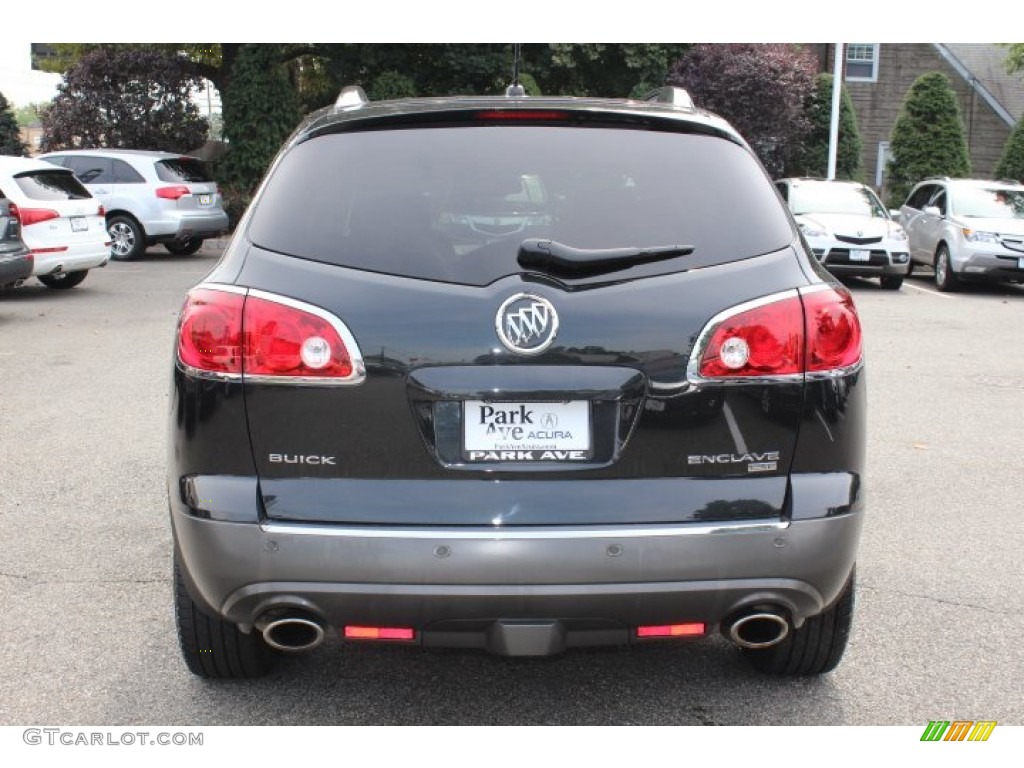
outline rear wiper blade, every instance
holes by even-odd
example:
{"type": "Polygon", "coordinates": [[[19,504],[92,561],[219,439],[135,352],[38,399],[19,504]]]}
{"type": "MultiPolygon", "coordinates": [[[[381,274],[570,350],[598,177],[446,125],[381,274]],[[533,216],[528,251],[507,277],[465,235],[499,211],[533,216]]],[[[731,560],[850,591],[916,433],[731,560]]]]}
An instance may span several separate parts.
{"type": "Polygon", "coordinates": [[[526,239],[519,245],[518,262],[523,267],[538,269],[548,273],[575,276],[600,273],[624,269],[641,264],[655,262],[692,254],[695,248],[691,245],[665,245],[642,247],[629,247],[605,249],[593,249],[575,248],[553,240],[539,239],[526,239]]]}

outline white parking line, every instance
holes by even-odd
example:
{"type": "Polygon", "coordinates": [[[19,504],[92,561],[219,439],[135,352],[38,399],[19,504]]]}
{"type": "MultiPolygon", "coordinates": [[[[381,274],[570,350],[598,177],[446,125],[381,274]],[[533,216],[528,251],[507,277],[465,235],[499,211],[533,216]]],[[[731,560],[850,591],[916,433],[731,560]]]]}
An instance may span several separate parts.
{"type": "Polygon", "coordinates": [[[956,297],[930,289],[924,288],[914,284],[909,283],[905,281],[902,286],[926,293],[945,299],[952,299],[956,297]]]}

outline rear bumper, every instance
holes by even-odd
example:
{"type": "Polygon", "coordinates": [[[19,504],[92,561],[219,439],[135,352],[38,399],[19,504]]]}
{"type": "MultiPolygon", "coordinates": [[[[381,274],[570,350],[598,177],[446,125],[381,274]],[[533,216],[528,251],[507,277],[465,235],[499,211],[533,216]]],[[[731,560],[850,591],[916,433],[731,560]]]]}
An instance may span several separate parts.
{"type": "Polygon", "coordinates": [[[154,239],[165,240],[185,240],[197,237],[208,238],[217,236],[227,231],[228,227],[228,215],[221,209],[199,211],[165,212],[165,218],[144,223],[147,236],[154,239]]]}
{"type": "Polygon", "coordinates": [[[108,242],[99,241],[91,244],[74,244],[68,247],[66,251],[34,253],[33,276],[59,274],[104,266],[110,258],[110,247],[108,242]]]}
{"type": "Polygon", "coordinates": [[[26,279],[32,275],[33,259],[29,257],[26,249],[12,252],[0,252],[0,287],[14,283],[19,280],[26,279]]]}
{"type": "Polygon", "coordinates": [[[796,624],[826,608],[838,596],[854,564],[863,515],[858,512],[808,520],[609,527],[533,527],[524,529],[351,527],[290,523],[235,523],[196,518],[171,506],[177,554],[194,598],[209,610],[248,629],[267,610],[295,607],[312,613],[334,628],[345,624],[412,627],[435,644],[454,645],[458,623],[533,620],[581,626],[608,638],[637,625],[704,621],[710,631],[732,613],[754,604],[773,603],[788,612],[796,624]]]}

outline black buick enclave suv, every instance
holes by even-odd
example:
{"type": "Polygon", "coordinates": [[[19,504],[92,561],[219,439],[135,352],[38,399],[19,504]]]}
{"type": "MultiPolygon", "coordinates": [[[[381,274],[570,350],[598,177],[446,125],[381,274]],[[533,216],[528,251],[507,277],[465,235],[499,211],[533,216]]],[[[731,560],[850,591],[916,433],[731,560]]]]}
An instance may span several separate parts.
{"type": "Polygon", "coordinates": [[[723,119],[693,108],[684,92],[665,88],[647,101],[509,97],[453,98],[367,103],[359,90],[345,89],[336,106],[309,117],[282,149],[219,264],[186,298],[177,330],[168,483],[174,542],[176,613],[183,655],[191,672],[208,677],[246,677],[266,673],[278,652],[312,648],[333,632],[346,641],[475,648],[511,655],[547,655],[577,646],[650,643],[722,632],[762,671],[797,675],[827,672],[839,662],[851,627],[854,563],[863,517],[865,386],[860,325],[851,296],[816,264],[751,149],[723,119]]]}

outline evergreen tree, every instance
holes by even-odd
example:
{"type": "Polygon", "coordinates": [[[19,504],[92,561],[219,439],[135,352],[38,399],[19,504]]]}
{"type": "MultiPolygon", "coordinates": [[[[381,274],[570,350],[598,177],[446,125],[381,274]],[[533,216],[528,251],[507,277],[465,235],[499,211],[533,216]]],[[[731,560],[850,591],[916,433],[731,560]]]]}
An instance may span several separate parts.
{"type": "MultiPolygon", "coordinates": [[[[802,147],[790,171],[790,175],[815,176],[824,178],[827,174],[831,122],[833,75],[829,73],[821,73],[816,77],[815,88],[808,101],[807,114],[811,127],[802,147]]],[[[861,181],[861,154],[862,144],[851,98],[844,85],[841,89],[837,154],[836,159],[836,178],[861,181]]]]}
{"type": "Polygon", "coordinates": [[[908,92],[892,132],[890,146],[892,157],[888,164],[889,203],[895,208],[903,203],[912,186],[923,179],[933,176],[964,177],[970,175],[970,164],[964,128],[956,96],[946,76],[938,72],[929,72],[918,78],[908,92]]]}
{"type": "Polygon", "coordinates": [[[218,181],[240,192],[249,192],[258,184],[281,145],[297,125],[300,117],[295,90],[289,81],[277,45],[263,44],[245,44],[239,49],[228,88],[222,96],[224,129],[230,147],[217,171],[218,181]]]}
{"type": "Polygon", "coordinates": [[[26,148],[20,138],[20,133],[16,117],[9,103],[2,93],[0,93],[0,155],[6,155],[25,156],[26,148]]]}
{"type": "Polygon", "coordinates": [[[1002,179],[1012,179],[1024,182],[1024,116],[1022,116],[1009,137],[1006,143],[1002,157],[995,171],[995,177],[1002,179]]]}

